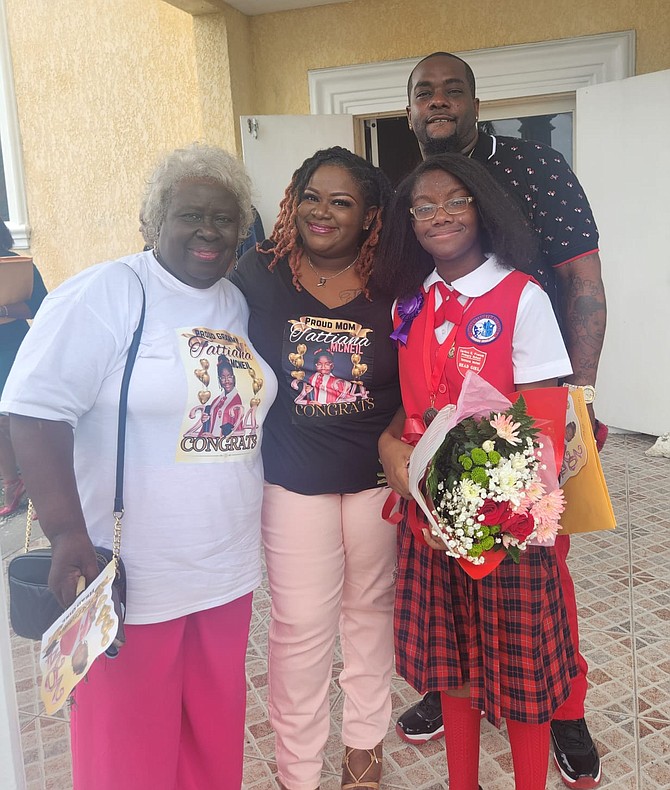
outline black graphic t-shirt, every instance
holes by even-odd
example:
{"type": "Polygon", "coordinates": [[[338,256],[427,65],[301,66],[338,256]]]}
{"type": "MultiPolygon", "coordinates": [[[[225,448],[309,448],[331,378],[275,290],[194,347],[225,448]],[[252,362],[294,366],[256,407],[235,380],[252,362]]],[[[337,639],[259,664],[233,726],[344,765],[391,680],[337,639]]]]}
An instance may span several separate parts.
{"type": "Polygon", "coordinates": [[[396,349],[389,337],[392,327],[389,300],[368,300],[362,294],[348,304],[330,309],[306,291],[296,291],[287,262],[283,259],[271,273],[266,266],[271,258],[251,250],[244,255],[230,279],[244,293],[250,308],[249,336],[255,348],[274,370],[279,380],[278,395],[264,424],[263,455],[266,481],[301,494],[352,493],[376,487],[380,470],[377,445],[379,435],[388,425],[400,404],[396,349]]]}

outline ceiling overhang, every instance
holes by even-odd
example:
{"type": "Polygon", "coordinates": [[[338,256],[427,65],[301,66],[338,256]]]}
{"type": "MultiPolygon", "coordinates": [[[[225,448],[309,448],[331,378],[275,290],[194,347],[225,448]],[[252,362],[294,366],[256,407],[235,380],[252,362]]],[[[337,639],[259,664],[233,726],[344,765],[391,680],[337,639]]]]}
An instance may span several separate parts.
{"type": "Polygon", "coordinates": [[[194,16],[223,12],[231,7],[248,16],[266,14],[343,2],[343,0],[227,0],[174,0],[164,0],[164,1],[194,16]]]}

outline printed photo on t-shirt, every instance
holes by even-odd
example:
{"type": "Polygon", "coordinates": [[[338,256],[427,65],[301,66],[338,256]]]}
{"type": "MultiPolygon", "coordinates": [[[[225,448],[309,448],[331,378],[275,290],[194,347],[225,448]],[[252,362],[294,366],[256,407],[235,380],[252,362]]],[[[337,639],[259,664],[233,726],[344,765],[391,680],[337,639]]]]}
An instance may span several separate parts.
{"type": "Polygon", "coordinates": [[[204,328],[178,329],[178,343],[188,385],[188,410],[184,417],[176,459],[183,462],[210,462],[214,460],[231,459],[256,451],[259,446],[259,432],[255,414],[262,401],[264,383],[262,370],[258,359],[243,338],[227,331],[204,328]]]}
{"type": "Polygon", "coordinates": [[[368,387],[372,377],[374,338],[373,331],[354,321],[306,316],[289,320],[284,336],[282,357],[283,369],[295,394],[294,420],[332,418],[360,413],[374,408],[374,401],[368,387]]]}

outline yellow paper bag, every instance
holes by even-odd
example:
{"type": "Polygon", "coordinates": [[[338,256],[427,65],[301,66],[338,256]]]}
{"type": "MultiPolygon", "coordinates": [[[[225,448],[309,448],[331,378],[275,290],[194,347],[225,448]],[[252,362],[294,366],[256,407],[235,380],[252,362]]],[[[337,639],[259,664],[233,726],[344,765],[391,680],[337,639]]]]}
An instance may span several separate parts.
{"type": "Polygon", "coordinates": [[[559,480],[565,496],[565,509],[561,517],[562,529],[559,534],[572,534],[603,530],[614,529],[616,525],[615,519],[582,389],[569,390],[567,410],[564,459],[559,480]]]}

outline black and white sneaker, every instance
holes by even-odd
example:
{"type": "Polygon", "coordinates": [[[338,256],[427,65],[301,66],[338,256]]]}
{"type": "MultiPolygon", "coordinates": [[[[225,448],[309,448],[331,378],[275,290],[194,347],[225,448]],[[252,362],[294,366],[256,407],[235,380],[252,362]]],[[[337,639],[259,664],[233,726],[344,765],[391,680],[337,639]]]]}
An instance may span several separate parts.
{"type": "Polygon", "coordinates": [[[417,703],[404,712],[397,720],[396,731],[400,738],[410,743],[419,744],[444,737],[444,731],[440,692],[429,692],[417,703]]]}
{"type": "Polygon", "coordinates": [[[574,720],[555,720],[551,722],[551,733],[554,755],[554,760],[565,785],[576,790],[581,790],[598,787],[601,780],[601,768],[599,755],[590,735],[585,718],[574,720]]]}

